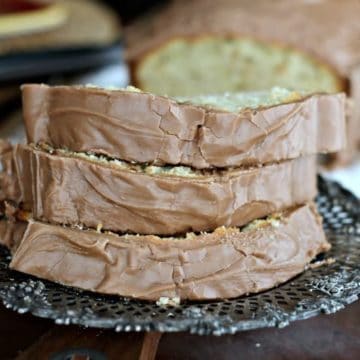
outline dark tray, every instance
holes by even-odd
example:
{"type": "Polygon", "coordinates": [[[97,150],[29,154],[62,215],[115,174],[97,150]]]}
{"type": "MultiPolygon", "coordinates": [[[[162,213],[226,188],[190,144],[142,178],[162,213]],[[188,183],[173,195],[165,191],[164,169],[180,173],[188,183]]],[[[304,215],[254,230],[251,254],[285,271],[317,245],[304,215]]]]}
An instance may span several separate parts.
{"type": "Polygon", "coordinates": [[[312,266],[302,274],[281,286],[262,293],[230,300],[206,302],[185,302],[177,307],[167,307],[159,306],[154,303],[112,296],[105,296],[72,288],[41,280],[8,269],[10,255],[3,247],[0,251],[0,296],[6,307],[22,313],[29,312],[36,316],[53,319],[57,324],[77,324],[90,327],[112,328],[118,331],[159,331],[164,332],[187,331],[198,334],[226,334],[251,329],[266,327],[284,327],[293,321],[312,317],[322,312],[333,313],[358,299],[360,292],[360,201],[336,183],[319,178],[319,195],[317,199],[318,208],[324,219],[324,226],[333,249],[324,256],[317,258],[312,266]],[[315,267],[316,263],[330,258],[336,259],[334,263],[315,267]]]}

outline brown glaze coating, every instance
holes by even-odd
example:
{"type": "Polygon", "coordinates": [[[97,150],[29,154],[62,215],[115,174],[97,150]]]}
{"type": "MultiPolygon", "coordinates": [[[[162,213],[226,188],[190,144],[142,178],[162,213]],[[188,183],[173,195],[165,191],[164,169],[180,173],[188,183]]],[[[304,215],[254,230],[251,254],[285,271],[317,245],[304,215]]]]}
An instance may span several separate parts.
{"type": "Polygon", "coordinates": [[[12,145],[8,142],[0,138],[0,202],[3,202],[5,200],[11,200],[17,202],[21,202],[21,194],[19,186],[15,167],[15,163],[13,155],[13,149],[12,145]]]}
{"type": "Polygon", "coordinates": [[[287,213],[276,227],[270,223],[260,228],[240,232],[238,229],[221,227],[213,232],[187,238],[160,238],[153,236],[117,235],[92,231],[85,231],[30,221],[20,246],[14,255],[10,267],[16,270],[63,284],[101,293],[121,295],[151,300],[155,300],[162,296],[196,300],[203,299],[229,298],[262,291],[284,282],[303,271],[312,258],[318,253],[328,250],[330,246],[325,239],[320,218],[311,205],[306,205],[287,213]]]}
{"type": "Polygon", "coordinates": [[[121,168],[109,163],[100,163],[92,160],[61,155],[52,155],[44,151],[36,150],[29,146],[18,146],[16,150],[17,163],[31,163],[31,172],[23,175],[23,198],[29,199],[32,204],[32,211],[35,219],[53,223],[68,224],[82,224],[91,228],[101,226],[105,229],[117,232],[131,232],[141,234],[174,234],[189,231],[208,231],[220,226],[241,226],[252,220],[265,216],[277,211],[312,200],[316,194],[316,166],[314,157],[306,157],[275,164],[255,168],[218,171],[211,174],[199,174],[195,177],[152,174],[121,168]]]}
{"type": "Polygon", "coordinates": [[[346,122],[346,146],[344,150],[330,154],[326,154],[325,158],[327,161],[325,164],[327,169],[330,169],[348,165],[355,159],[357,158],[356,154],[358,153],[357,149],[360,149],[360,75],[360,71],[359,71],[358,79],[354,79],[352,83],[352,98],[347,98],[346,105],[346,122]],[[359,121],[354,120],[359,118],[359,121]]]}
{"type": "Polygon", "coordinates": [[[351,74],[350,90],[351,96],[352,105],[350,109],[347,124],[347,136],[348,134],[347,142],[348,140],[350,150],[353,149],[360,149],[360,64],[353,68],[351,74]]]}
{"type": "Polygon", "coordinates": [[[23,221],[18,221],[10,220],[4,219],[0,219],[0,244],[5,246],[13,252],[16,250],[20,243],[25,231],[27,226],[27,222],[23,221]]]}
{"type": "Polygon", "coordinates": [[[23,110],[28,142],[33,143],[46,143],[55,148],[65,148],[75,151],[100,153],[125,160],[143,163],[170,164],[182,164],[197,168],[222,167],[263,164],[295,158],[304,155],[338,151],[345,147],[345,96],[341,94],[330,95],[320,94],[289,103],[254,110],[244,109],[237,113],[232,113],[199,106],[180,104],[171,99],[142,92],[118,91],[111,91],[98,88],[36,85],[23,85],[23,110]]]}

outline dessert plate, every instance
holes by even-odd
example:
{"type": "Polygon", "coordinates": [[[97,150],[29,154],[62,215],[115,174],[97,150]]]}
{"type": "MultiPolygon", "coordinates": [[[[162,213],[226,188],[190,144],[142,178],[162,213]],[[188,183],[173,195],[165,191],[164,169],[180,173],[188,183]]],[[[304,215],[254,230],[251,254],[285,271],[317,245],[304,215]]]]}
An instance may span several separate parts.
{"type": "Polygon", "coordinates": [[[284,327],[293,321],[308,318],[323,312],[332,313],[357,300],[360,294],[360,200],[336,183],[319,177],[319,194],[316,201],[320,212],[324,218],[324,227],[332,247],[331,251],[315,260],[305,272],[285,284],[262,293],[228,300],[200,302],[184,302],[177,306],[166,306],[159,304],[114,296],[106,296],[63,286],[9,270],[8,265],[10,257],[6,248],[0,247],[0,297],[6,307],[22,313],[29,312],[36,316],[53,319],[57,324],[77,324],[89,327],[112,328],[118,331],[157,331],[166,332],[187,331],[198,334],[213,334],[217,335],[235,333],[239,331],[265,327],[284,327]]]}

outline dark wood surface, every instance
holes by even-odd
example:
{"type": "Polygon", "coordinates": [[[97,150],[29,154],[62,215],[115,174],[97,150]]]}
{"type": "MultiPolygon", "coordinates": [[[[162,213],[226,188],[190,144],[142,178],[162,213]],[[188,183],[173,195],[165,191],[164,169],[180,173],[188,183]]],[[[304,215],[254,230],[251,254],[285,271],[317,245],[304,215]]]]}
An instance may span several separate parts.
{"type": "MultiPolygon", "coordinates": [[[[256,330],[218,337],[212,336],[198,336],[185,333],[159,334],[153,333],[145,337],[143,333],[118,333],[109,330],[87,329],[75,326],[59,326],[49,320],[36,318],[28,314],[21,315],[6,309],[1,304],[0,309],[0,359],[52,359],[57,354],[70,349],[85,349],[102,354],[104,359],[150,359],[154,358],[159,359],[275,359],[360,359],[360,301],[333,315],[323,315],[303,321],[298,321],[282,329],[264,329],[256,330]]],[[[92,359],[78,355],[72,359],[92,359]]]]}

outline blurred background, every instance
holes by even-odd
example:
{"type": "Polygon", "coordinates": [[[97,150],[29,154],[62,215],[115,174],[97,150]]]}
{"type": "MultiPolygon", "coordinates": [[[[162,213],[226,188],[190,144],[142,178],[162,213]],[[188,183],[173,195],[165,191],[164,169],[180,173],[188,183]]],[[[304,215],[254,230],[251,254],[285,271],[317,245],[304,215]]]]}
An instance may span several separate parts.
{"type": "Polygon", "coordinates": [[[63,0],[59,1],[43,0],[0,0],[0,100],[2,105],[18,93],[18,85],[24,82],[75,83],[86,83],[90,81],[95,85],[105,85],[123,86],[128,83],[128,75],[122,59],[123,41],[123,26],[128,24],[139,16],[166,1],[154,0],[137,0],[129,1],[63,0]]]}
{"type": "MultiPolygon", "coordinates": [[[[59,1],[39,0],[0,0],[0,137],[9,138],[12,142],[20,141],[25,136],[21,121],[21,111],[20,84],[27,82],[41,82],[51,84],[91,84],[101,86],[124,87],[130,82],[129,70],[124,60],[124,28],[139,18],[155,12],[169,2],[165,0],[100,1],[92,0],[59,1]]],[[[325,175],[338,181],[360,197],[360,166],[358,161],[353,161],[333,171],[324,171],[325,175]]]]}
{"type": "Polygon", "coordinates": [[[32,0],[0,0],[0,109],[1,113],[0,126],[0,137],[7,137],[12,141],[20,141],[24,135],[21,123],[21,101],[20,84],[27,82],[40,82],[52,84],[92,84],[100,86],[113,86],[122,87],[127,85],[129,80],[127,69],[123,62],[123,37],[122,32],[123,24],[128,23],[139,14],[154,5],[154,1],[94,1],[90,0],[60,1],[32,0]]]}

